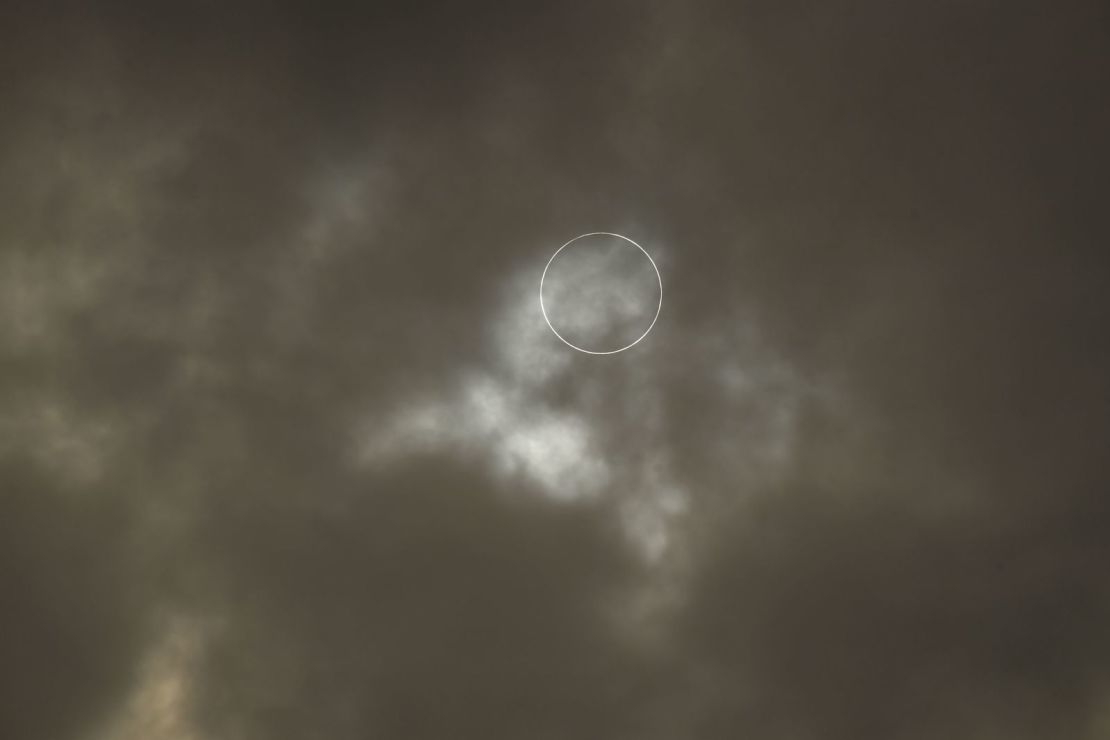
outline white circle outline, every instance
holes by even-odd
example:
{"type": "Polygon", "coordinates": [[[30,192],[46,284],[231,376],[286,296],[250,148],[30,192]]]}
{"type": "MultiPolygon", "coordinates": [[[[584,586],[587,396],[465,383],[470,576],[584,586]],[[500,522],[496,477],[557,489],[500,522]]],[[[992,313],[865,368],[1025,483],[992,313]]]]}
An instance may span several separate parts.
{"type": "Polygon", "coordinates": [[[663,292],[661,276],[657,266],[651,256],[641,245],[629,238],[622,235],[610,232],[590,232],[576,237],[562,245],[551,257],[548,261],[541,276],[540,287],[540,307],[545,321],[555,336],[568,346],[580,352],[593,355],[607,355],[619,353],[634,346],[644,339],[653,328],[661,311],[663,292]],[[659,287],[659,298],[656,313],[651,323],[641,336],[629,344],[616,350],[606,351],[593,351],[581,348],[568,341],[553,327],[546,313],[543,300],[543,284],[549,267],[561,251],[576,241],[583,238],[598,235],[613,236],[628,242],[640,250],[648,259],[656,274],[659,287]]]}

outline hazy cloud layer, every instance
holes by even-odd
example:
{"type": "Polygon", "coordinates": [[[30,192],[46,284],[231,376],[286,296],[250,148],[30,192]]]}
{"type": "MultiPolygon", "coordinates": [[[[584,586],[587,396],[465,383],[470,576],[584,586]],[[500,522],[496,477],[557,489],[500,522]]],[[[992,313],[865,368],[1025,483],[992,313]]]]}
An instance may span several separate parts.
{"type": "Polygon", "coordinates": [[[611,234],[589,234],[581,237],[560,248],[545,267],[541,289],[544,313],[553,330],[569,343],[590,352],[615,352],[632,345],[649,331],[661,307],[661,282],[650,259],[634,244],[611,234]]]}
{"type": "MultiPolygon", "coordinates": [[[[256,3],[152,7],[128,3],[5,6],[0,21],[0,736],[24,740],[240,740],[298,738],[836,738],[1103,738],[1110,729],[1110,509],[1105,458],[1110,431],[1106,226],[1108,16],[1098,3],[701,3],[380,3],[359,7],[256,3]],[[588,231],[624,232],[651,252],[663,276],[665,304],[652,334],[630,351],[605,358],[577,354],[550,333],[538,308],[538,278],[554,249],[588,231]]],[[[635,275],[625,301],[609,306],[631,324],[642,308],[635,275]]],[[[601,326],[574,312],[560,317],[585,337],[601,326]]]]}

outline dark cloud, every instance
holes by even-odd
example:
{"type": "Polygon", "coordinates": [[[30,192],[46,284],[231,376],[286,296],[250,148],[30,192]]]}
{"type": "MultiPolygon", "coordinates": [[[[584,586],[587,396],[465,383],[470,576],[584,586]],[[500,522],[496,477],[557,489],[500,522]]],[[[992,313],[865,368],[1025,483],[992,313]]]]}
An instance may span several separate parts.
{"type": "Polygon", "coordinates": [[[986,735],[1084,737],[1103,697],[1097,693],[1109,648],[1104,628],[1107,604],[1102,574],[1108,551],[1097,529],[1072,520],[1006,522],[996,515],[915,516],[891,500],[910,489],[928,497],[933,492],[918,483],[891,481],[886,489],[845,497],[842,492],[818,489],[786,491],[750,510],[743,525],[731,528],[696,581],[694,604],[684,628],[691,659],[702,680],[706,737],[732,737],[738,730],[766,737],[976,737],[986,735]]]}
{"type": "Polygon", "coordinates": [[[144,608],[150,592],[149,577],[134,538],[134,514],[106,489],[68,491],[26,461],[9,460],[2,469],[4,485],[4,515],[0,520],[0,577],[4,626],[0,634],[0,652],[6,665],[0,677],[0,734],[31,740],[78,736],[122,698],[133,676],[133,667],[149,632],[144,608]]]}
{"type": "Polygon", "coordinates": [[[411,737],[513,737],[518,735],[603,737],[627,734],[637,726],[652,672],[621,632],[634,566],[629,554],[621,550],[594,511],[521,497],[521,491],[498,491],[492,480],[463,468],[432,459],[384,473],[345,491],[331,487],[326,502],[303,496],[288,501],[265,491],[265,499],[244,507],[242,497],[212,506],[213,521],[200,548],[214,568],[214,612],[224,621],[198,679],[202,722],[216,737],[243,730],[251,737],[356,736],[368,732],[411,737]]]}
{"type": "Polygon", "coordinates": [[[1105,258],[1107,15],[1097,4],[706,3],[677,4],[377,3],[355,8],[335,4],[7,5],[0,17],[0,566],[3,588],[0,735],[22,738],[488,737],[1097,738],[1107,730],[1106,446],[1110,433],[1105,258]],[[552,251],[577,233],[625,232],[650,251],[663,272],[665,304],[654,332],[631,352],[607,358],[577,356],[547,332],[535,301],[539,274],[552,251]]]}

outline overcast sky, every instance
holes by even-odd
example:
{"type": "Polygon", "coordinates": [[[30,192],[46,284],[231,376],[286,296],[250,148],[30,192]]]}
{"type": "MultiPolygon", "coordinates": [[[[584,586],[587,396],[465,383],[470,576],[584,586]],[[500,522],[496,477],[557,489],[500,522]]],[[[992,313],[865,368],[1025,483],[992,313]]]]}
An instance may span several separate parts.
{"type": "MultiPolygon", "coordinates": [[[[597,2],[135,3],[4,3],[0,14],[0,738],[29,740],[1103,740],[1110,736],[1110,282],[1106,266],[1110,107],[1110,16],[1103,2],[706,1],[597,2]],[[552,253],[579,233],[623,233],[653,256],[665,290],[653,331],[631,350],[603,357],[578,353],[551,333],[539,308],[539,280],[552,253]]],[[[605,305],[630,322],[655,310],[654,274],[616,259],[599,267],[612,296],[555,306],[572,333],[603,343],[638,331],[590,322],[605,305]]]]}

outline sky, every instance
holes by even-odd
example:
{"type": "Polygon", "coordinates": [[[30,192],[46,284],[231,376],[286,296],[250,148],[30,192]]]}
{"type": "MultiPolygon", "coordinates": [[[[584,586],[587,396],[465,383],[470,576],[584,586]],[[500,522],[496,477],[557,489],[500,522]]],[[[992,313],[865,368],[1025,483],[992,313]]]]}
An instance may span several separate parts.
{"type": "MultiPolygon", "coordinates": [[[[1104,3],[702,0],[590,2],[16,2],[0,8],[0,737],[18,740],[1006,740],[1110,738],[1110,278],[1108,267],[1110,17],[1104,3]],[[606,356],[579,353],[554,336],[539,307],[541,274],[560,245],[591,231],[626,235],[651,255],[663,287],[658,321],[634,348],[606,356]]],[[[619,345],[655,310],[657,284],[636,253],[599,251],[552,267],[552,319],[591,347],[619,345]]]]}

